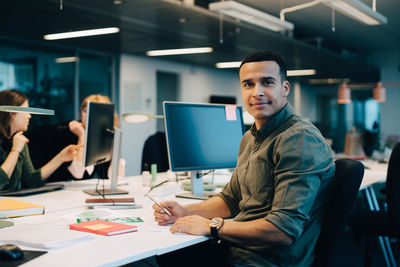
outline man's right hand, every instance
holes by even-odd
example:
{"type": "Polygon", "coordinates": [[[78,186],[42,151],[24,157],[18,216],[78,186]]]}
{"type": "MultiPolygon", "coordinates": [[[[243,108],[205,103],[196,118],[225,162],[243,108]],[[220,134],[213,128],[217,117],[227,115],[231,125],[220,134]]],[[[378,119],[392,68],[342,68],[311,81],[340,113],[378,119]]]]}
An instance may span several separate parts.
{"type": "Polygon", "coordinates": [[[160,205],[170,211],[171,215],[166,214],[158,205],[154,204],[152,207],[154,211],[154,218],[156,222],[160,225],[166,225],[175,223],[176,219],[185,216],[185,211],[184,207],[179,204],[175,201],[164,201],[166,202],[161,202],[160,205]]]}
{"type": "Polygon", "coordinates": [[[77,121],[72,121],[70,122],[69,123],[69,128],[71,132],[75,134],[78,138],[82,138],[85,134],[85,130],[82,123],[77,121]]]}
{"type": "Polygon", "coordinates": [[[22,132],[19,132],[14,135],[13,140],[12,149],[10,150],[14,150],[20,152],[22,151],[26,143],[27,144],[29,141],[29,139],[24,136],[22,132]]]}

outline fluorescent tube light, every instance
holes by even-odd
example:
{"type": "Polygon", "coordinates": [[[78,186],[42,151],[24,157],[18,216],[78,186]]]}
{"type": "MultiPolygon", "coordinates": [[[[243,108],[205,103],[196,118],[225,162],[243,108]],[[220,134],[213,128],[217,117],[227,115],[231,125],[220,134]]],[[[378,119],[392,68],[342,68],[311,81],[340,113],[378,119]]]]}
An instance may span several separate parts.
{"type": "Polygon", "coordinates": [[[78,61],[78,57],[62,57],[60,58],[56,58],[55,61],[57,63],[69,63],[78,61]]]}
{"type": "Polygon", "coordinates": [[[233,62],[222,62],[216,63],[216,67],[219,68],[239,68],[241,63],[241,61],[237,61],[233,62]]]}
{"type": "Polygon", "coordinates": [[[305,76],[314,75],[316,74],[316,70],[312,69],[302,69],[298,70],[287,70],[287,76],[305,76]]]}
{"type": "Polygon", "coordinates": [[[293,23],[285,21],[261,11],[239,3],[234,1],[222,1],[220,2],[210,3],[209,6],[210,10],[219,12],[237,19],[265,28],[270,30],[279,32],[284,31],[293,31],[294,27],[293,23]]]}
{"type": "Polygon", "coordinates": [[[343,14],[368,25],[372,25],[387,24],[387,18],[375,11],[371,8],[362,2],[358,0],[322,0],[322,4],[323,3],[333,8],[343,14]]]}
{"type": "Polygon", "coordinates": [[[146,55],[151,56],[158,56],[175,55],[192,54],[205,53],[209,53],[213,51],[213,48],[211,47],[200,47],[198,48],[192,48],[176,49],[158,50],[154,50],[148,51],[147,50],[146,55]]]}
{"type": "MultiPolygon", "coordinates": [[[[303,76],[314,75],[316,74],[316,70],[312,69],[302,69],[298,70],[287,70],[287,76],[303,76]]],[[[216,63],[216,67],[219,68],[239,68],[241,64],[241,61],[236,61],[232,62],[222,62],[216,63]]]]}
{"type": "Polygon", "coordinates": [[[89,36],[99,35],[117,33],[119,32],[119,28],[115,27],[111,27],[107,28],[104,28],[88,30],[77,31],[60,33],[50,34],[44,35],[44,39],[47,40],[57,40],[62,39],[75,38],[89,36]]]}

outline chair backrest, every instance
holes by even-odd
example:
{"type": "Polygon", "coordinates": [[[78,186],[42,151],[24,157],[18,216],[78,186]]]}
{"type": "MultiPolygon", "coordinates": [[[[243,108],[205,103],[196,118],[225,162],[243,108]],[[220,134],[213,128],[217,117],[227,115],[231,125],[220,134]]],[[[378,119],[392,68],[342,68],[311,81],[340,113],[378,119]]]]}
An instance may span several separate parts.
{"type": "Polygon", "coordinates": [[[400,142],[393,149],[390,158],[388,166],[387,178],[386,183],[387,202],[388,208],[388,213],[390,220],[393,224],[394,227],[400,231],[400,142]]]}
{"type": "Polygon", "coordinates": [[[142,170],[143,172],[143,167],[146,162],[149,168],[151,164],[156,163],[158,172],[166,172],[169,168],[168,153],[167,148],[166,137],[165,132],[157,132],[146,140],[143,148],[142,159],[142,170]]]}
{"type": "Polygon", "coordinates": [[[343,232],[352,209],[364,174],[364,166],[358,161],[350,159],[339,159],[335,161],[336,168],[333,193],[328,203],[326,213],[322,225],[321,231],[315,250],[316,260],[315,258],[314,266],[330,266],[332,262],[334,251],[338,238],[343,232]]]}

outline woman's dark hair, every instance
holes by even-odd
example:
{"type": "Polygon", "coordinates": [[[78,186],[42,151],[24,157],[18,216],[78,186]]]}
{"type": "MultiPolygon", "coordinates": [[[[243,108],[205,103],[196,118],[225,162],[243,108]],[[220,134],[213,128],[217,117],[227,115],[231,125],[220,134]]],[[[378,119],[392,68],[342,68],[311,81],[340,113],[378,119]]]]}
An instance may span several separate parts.
{"type": "Polygon", "coordinates": [[[252,62],[273,61],[277,63],[280,69],[280,72],[281,82],[283,82],[288,79],[287,78],[287,72],[286,65],[283,59],[278,55],[268,51],[257,51],[248,55],[243,59],[239,68],[239,73],[241,68],[244,64],[252,62]]]}
{"type": "MultiPolygon", "coordinates": [[[[23,93],[17,90],[11,90],[7,89],[0,92],[0,106],[4,105],[13,106],[21,106],[24,102],[28,100],[28,97],[23,93]]],[[[0,139],[6,138],[10,138],[10,125],[11,113],[7,112],[0,112],[0,139]]]]}

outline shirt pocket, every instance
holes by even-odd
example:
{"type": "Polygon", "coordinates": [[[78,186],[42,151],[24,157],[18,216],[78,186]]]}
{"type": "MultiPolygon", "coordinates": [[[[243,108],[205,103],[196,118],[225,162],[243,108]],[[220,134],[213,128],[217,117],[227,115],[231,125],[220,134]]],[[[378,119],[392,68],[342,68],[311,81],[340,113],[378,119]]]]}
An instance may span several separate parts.
{"type": "Polygon", "coordinates": [[[266,162],[258,159],[251,161],[248,168],[249,168],[246,178],[246,184],[249,191],[250,197],[251,195],[250,202],[246,203],[249,205],[261,205],[265,207],[265,205],[269,206],[271,205],[274,193],[274,184],[273,171],[271,170],[266,162]]]}

